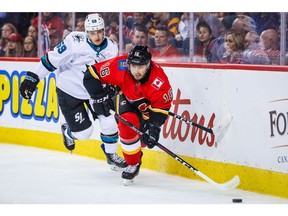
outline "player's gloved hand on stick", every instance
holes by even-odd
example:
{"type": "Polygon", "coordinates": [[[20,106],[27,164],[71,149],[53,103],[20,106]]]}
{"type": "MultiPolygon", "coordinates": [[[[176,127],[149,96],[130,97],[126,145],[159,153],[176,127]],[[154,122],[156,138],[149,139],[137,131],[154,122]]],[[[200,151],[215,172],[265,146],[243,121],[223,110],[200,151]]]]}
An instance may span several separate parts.
{"type": "Polygon", "coordinates": [[[32,72],[28,71],[23,82],[21,84],[19,90],[20,90],[20,94],[26,99],[31,99],[32,96],[34,91],[36,90],[36,87],[40,80],[39,79],[38,75],[32,72]]]}
{"type": "Polygon", "coordinates": [[[147,145],[148,148],[151,149],[156,145],[159,139],[160,132],[160,128],[152,123],[148,123],[147,129],[145,133],[142,136],[142,142],[147,145]]]}
{"type": "Polygon", "coordinates": [[[91,99],[90,97],[89,102],[93,111],[98,115],[103,115],[107,117],[110,115],[111,104],[111,100],[107,94],[103,93],[100,94],[91,96],[91,99]]]}
{"type": "Polygon", "coordinates": [[[115,96],[116,88],[112,85],[108,84],[110,85],[106,85],[104,88],[104,91],[108,94],[109,98],[113,98],[115,96]]]}

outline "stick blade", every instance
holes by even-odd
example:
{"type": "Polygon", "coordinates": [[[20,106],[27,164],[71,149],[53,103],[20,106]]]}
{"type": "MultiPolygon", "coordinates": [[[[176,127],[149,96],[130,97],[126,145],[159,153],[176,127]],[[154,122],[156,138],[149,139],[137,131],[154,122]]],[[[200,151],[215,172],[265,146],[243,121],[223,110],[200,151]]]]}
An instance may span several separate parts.
{"type": "Polygon", "coordinates": [[[232,178],[232,179],[225,183],[215,185],[220,189],[223,190],[230,190],[236,188],[240,183],[240,179],[238,175],[237,175],[232,178]]]}
{"type": "Polygon", "coordinates": [[[218,183],[211,179],[207,176],[198,170],[193,170],[194,172],[204,179],[209,183],[211,184],[218,189],[223,190],[223,191],[233,189],[237,187],[240,183],[240,179],[238,175],[235,176],[230,180],[224,183],[218,183]]]}
{"type": "Polygon", "coordinates": [[[213,129],[215,137],[215,143],[219,143],[221,141],[228,129],[232,120],[233,120],[233,115],[232,117],[231,113],[227,113],[220,122],[213,127],[215,129],[213,129]]]}

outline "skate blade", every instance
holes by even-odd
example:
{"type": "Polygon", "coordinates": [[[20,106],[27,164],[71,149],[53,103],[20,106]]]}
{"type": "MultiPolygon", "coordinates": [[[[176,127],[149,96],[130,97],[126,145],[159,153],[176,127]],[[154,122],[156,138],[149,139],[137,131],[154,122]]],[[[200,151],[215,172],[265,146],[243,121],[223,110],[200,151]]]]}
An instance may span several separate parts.
{"type": "Polygon", "coordinates": [[[124,171],[126,168],[127,167],[123,168],[119,167],[115,165],[110,165],[111,170],[114,171],[124,171]]]}
{"type": "Polygon", "coordinates": [[[123,182],[124,186],[128,186],[133,184],[134,183],[134,179],[124,179],[123,182]]]}

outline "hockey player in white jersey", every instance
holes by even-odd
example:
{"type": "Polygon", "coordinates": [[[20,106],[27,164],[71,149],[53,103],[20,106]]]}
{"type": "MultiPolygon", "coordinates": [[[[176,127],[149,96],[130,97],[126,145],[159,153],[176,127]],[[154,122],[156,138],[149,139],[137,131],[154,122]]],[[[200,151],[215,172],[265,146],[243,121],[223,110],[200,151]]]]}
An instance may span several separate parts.
{"type": "MultiPolygon", "coordinates": [[[[101,146],[107,158],[107,162],[111,165],[111,169],[116,170],[127,167],[126,161],[116,153],[118,146],[118,128],[114,116],[107,114],[103,115],[102,105],[93,107],[89,105],[90,96],[83,85],[83,79],[86,66],[109,59],[118,55],[118,46],[116,42],[105,36],[105,26],[103,18],[97,13],[87,15],[85,22],[85,32],[80,32],[76,31],[72,32],[52,50],[46,53],[41,59],[35,72],[28,71],[23,82],[20,84],[20,93],[26,99],[31,99],[34,92],[39,81],[45,77],[51,72],[56,73],[57,77],[56,79],[57,93],[59,104],[64,117],[67,123],[61,126],[65,147],[69,150],[74,150],[75,146],[75,140],[84,140],[89,139],[93,131],[93,124],[89,118],[89,114],[84,106],[87,105],[93,116],[94,120],[98,117],[101,130],[100,136],[103,143],[101,146]]],[[[108,103],[108,92],[96,96],[96,99],[108,103]]]]}

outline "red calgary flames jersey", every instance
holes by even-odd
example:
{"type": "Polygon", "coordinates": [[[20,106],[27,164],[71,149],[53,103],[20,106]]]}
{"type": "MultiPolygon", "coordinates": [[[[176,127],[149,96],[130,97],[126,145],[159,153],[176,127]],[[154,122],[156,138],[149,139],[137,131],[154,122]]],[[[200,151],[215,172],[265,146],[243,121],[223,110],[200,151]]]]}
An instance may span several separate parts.
{"type": "Polygon", "coordinates": [[[151,60],[151,70],[144,82],[135,80],[128,70],[126,60],[128,55],[126,54],[106,61],[94,64],[94,66],[96,69],[96,73],[101,82],[105,84],[110,84],[114,85],[119,86],[129,102],[135,107],[137,107],[140,111],[145,112],[148,106],[150,106],[154,109],[170,109],[172,100],[173,98],[172,89],[170,84],[168,78],[161,67],[151,60]]]}

